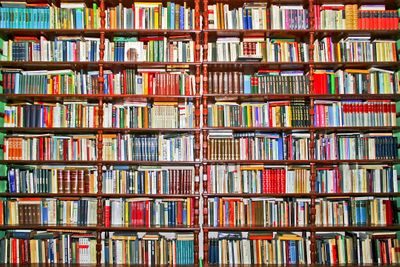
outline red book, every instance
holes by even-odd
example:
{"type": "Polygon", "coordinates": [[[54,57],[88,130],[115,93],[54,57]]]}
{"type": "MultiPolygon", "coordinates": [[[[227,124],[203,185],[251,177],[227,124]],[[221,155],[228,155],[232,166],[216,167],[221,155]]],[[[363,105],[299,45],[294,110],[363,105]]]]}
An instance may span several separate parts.
{"type": "Polygon", "coordinates": [[[150,201],[148,200],[146,201],[145,202],[145,217],[146,215],[145,220],[146,226],[151,226],[150,223],[150,201]]]}
{"type": "Polygon", "coordinates": [[[44,151],[43,147],[44,149],[44,139],[43,137],[39,137],[39,158],[40,160],[44,160],[44,156],[43,151],[44,151]]]}
{"type": "Polygon", "coordinates": [[[175,74],[174,77],[175,77],[174,81],[175,79],[174,90],[174,95],[180,95],[180,79],[179,75],[175,74]]]}
{"type": "Polygon", "coordinates": [[[392,202],[389,200],[383,200],[383,203],[386,207],[386,224],[388,225],[392,225],[393,221],[393,211],[392,202]]]}
{"type": "MultiPolygon", "coordinates": [[[[333,244],[331,249],[332,251],[332,262],[330,263],[336,264],[338,263],[337,254],[337,248],[336,244],[333,244]]],[[[335,237],[338,238],[338,237],[339,236],[335,237]]]]}
{"type": "Polygon", "coordinates": [[[262,191],[260,192],[264,193],[268,193],[268,183],[269,183],[267,175],[267,170],[263,169],[262,172],[262,191]]]}
{"type": "Polygon", "coordinates": [[[190,198],[191,204],[191,214],[190,212],[191,216],[191,225],[194,225],[195,211],[195,202],[194,198],[190,198]]]}
{"type": "Polygon", "coordinates": [[[281,189],[279,193],[285,193],[286,191],[286,171],[285,169],[281,169],[281,173],[280,171],[281,177],[281,189]]]}
{"type": "Polygon", "coordinates": [[[17,239],[13,238],[11,240],[11,245],[12,249],[11,254],[12,255],[11,260],[12,260],[11,263],[18,263],[17,260],[17,239]]]}
{"type": "Polygon", "coordinates": [[[183,205],[182,201],[178,201],[177,204],[178,207],[176,208],[178,209],[177,214],[177,219],[176,221],[177,225],[182,225],[182,217],[183,209],[183,205]]]}
{"type": "Polygon", "coordinates": [[[104,219],[104,223],[105,227],[110,227],[110,214],[111,210],[110,203],[109,201],[105,201],[105,206],[104,219]]]}
{"type": "Polygon", "coordinates": [[[190,77],[188,76],[182,76],[185,80],[185,95],[191,95],[191,84],[190,77]]]}

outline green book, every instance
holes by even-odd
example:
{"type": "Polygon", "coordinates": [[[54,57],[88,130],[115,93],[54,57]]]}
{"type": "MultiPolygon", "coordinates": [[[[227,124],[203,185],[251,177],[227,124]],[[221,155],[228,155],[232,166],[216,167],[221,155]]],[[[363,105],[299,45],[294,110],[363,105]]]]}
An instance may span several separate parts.
{"type": "Polygon", "coordinates": [[[93,13],[94,15],[93,20],[93,24],[95,29],[99,28],[100,26],[97,19],[98,6],[97,3],[93,3],[93,13]]]}
{"type": "MultiPolygon", "coordinates": [[[[6,177],[7,175],[7,165],[0,165],[0,176],[2,177],[6,177]]],[[[2,153],[0,153],[0,154],[4,154],[2,153]]]]}
{"type": "Polygon", "coordinates": [[[167,29],[170,29],[171,21],[171,2],[168,2],[167,5],[167,29]]]}
{"type": "Polygon", "coordinates": [[[0,193],[4,193],[7,192],[7,180],[0,180],[0,193]]]}
{"type": "Polygon", "coordinates": [[[138,38],[136,37],[114,37],[113,40],[115,42],[134,42],[138,41],[138,38]]]}

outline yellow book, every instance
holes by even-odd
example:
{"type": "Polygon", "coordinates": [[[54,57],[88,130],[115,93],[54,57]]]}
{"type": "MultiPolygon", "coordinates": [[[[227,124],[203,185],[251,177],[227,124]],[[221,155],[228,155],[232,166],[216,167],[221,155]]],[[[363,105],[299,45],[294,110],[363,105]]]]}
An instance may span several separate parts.
{"type": "Polygon", "coordinates": [[[187,201],[187,225],[190,225],[191,221],[191,203],[190,198],[187,198],[186,203],[187,201]]]}
{"type": "Polygon", "coordinates": [[[148,77],[148,73],[144,73],[142,74],[143,76],[143,93],[144,95],[148,95],[148,88],[149,86],[148,81],[149,83],[148,79],[149,81],[148,77]]]}
{"type": "Polygon", "coordinates": [[[129,211],[129,202],[125,201],[124,204],[124,214],[125,212],[124,216],[125,214],[124,219],[124,225],[127,226],[129,225],[129,217],[128,219],[129,215],[128,217],[129,211]]]}
{"type": "Polygon", "coordinates": [[[255,165],[253,166],[240,166],[240,170],[263,170],[264,168],[264,166],[262,165],[255,165]]]}
{"type": "Polygon", "coordinates": [[[283,234],[278,236],[278,240],[291,240],[300,241],[304,239],[300,236],[293,234],[283,234]]]}
{"type": "Polygon", "coordinates": [[[145,175],[145,192],[148,193],[150,189],[149,188],[149,174],[146,170],[145,175]]]}
{"type": "Polygon", "coordinates": [[[154,8],[154,29],[158,29],[160,28],[159,25],[159,18],[160,14],[159,10],[163,7],[162,6],[158,6],[154,8]]]}
{"type": "Polygon", "coordinates": [[[341,54],[340,45],[338,44],[331,44],[335,46],[336,46],[336,61],[341,62],[341,58],[342,58],[341,54]]]}
{"type": "Polygon", "coordinates": [[[364,74],[369,74],[370,72],[369,70],[361,69],[345,69],[345,72],[349,73],[364,74]]]}

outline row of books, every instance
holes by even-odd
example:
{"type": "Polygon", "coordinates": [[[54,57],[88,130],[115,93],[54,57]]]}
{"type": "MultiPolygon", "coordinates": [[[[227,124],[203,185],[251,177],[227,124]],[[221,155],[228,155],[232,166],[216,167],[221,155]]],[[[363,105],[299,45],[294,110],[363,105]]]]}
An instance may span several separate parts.
{"type": "Polygon", "coordinates": [[[322,5],[314,5],[315,23],[315,29],[328,29],[351,30],[395,30],[399,29],[399,10],[386,10],[385,5],[362,5],[358,6],[357,4],[326,4],[322,5]]]}
{"type": "Polygon", "coordinates": [[[73,3],[63,2],[58,6],[46,3],[27,3],[27,1],[20,1],[14,2],[4,0],[0,8],[0,28],[33,29],[98,29],[100,26],[100,9],[97,3],[93,3],[91,7],[87,7],[84,2],[77,2],[73,3]]]}
{"type": "MultiPolygon", "coordinates": [[[[228,197],[220,198],[217,197],[208,199],[208,224],[215,227],[220,226],[262,226],[266,227],[293,226],[308,226],[311,212],[311,199],[305,199],[257,198],[240,198],[228,197]]],[[[333,198],[316,199],[316,225],[331,226],[370,225],[391,225],[397,222],[396,214],[397,206],[396,202],[387,198],[359,197],[354,198],[346,197],[331,197],[333,198]]]]}
{"type": "MultiPolygon", "coordinates": [[[[310,179],[311,173],[310,167],[306,166],[289,166],[285,167],[254,165],[252,166],[227,164],[229,165],[207,165],[207,192],[212,193],[233,194],[248,193],[252,194],[257,193],[261,194],[272,193],[307,193],[311,191],[310,179]]],[[[378,193],[389,192],[398,192],[398,187],[397,170],[391,166],[383,165],[354,165],[343,164],[335,166],[316,167],[315,190],[316,193],[363,193],[374,192],[378,193]]]]}
{"type": "Polygon", "coordinates": [[[351,101],[328,101],[316,100],[314,103],[314,126],[321,127],[328,127],[332,126],[336,127],[345,126],[355,127],[360,126],[366,127],[367,126],[375,127],[384,126],[396,126],[396,103],[388,101],[369,101],[365,102],[351,101]]]}
{"type": "MultiPolygon", "coordinates": [[[[309,160],[309,151],[310,133],[298,133],[284,134],[260,132],[252,133],[237,133],[216,131],[218,132],[210,132],[209,139],[208,160],[309,160]]],[[[357,133],[334,133],[330,134],[315,134],[315,159],[320,160],[378,160],[397,159],[397,138],[391,133],[369,133],[365,134],[357,133]]]]}
{"type": "Polygon", "coordinates": [[[276,94],[280,93],[295,94],[305,94],[309,92],[309,76],[304,74],[304,71],[290,71],[266,70],[260,69],[256,74],[245,74],[242,72],[227,72],[229,71],[221,72],[208,72],[208,89],[209,93],[214,94],[276,94]]]}
{"type": "Polygon", "coordinates": [[[194,135],[185,134],[157,135],[143,135],[115,134],[103,135],[103,160],[120,161],[126,160],[141,161],[194,161],[194,135]]]}
{"type": "Polygon", "coordinates": [[[85,72],[82,70],[77,72],[69,69],[59,70],[24,71],[21,69],[2,69],[1,72],[2,86],[0,86],[1,93],[10,94],[88,94],[99,94],[100,92],[98,81],[99,73],[98,71],[91,71],[85,72]]]}
{"type": "Polygon", "coordinates": [[[385,165],[353,165],[343,164],[338,166],[324,167],[316,167],[315,190],[316,193],[348,193],[352,192],[359,193],[370,193],[375,192],[379,193],[390,192],[398,192],[398,184],[397,171],[394,167],[385,165]]]}
{"type": "Polygon", "coordinates": [[[86,127],[95,128],[99,127],[99,105],[85,102],[42,103],[28,103],[24,102],[22,103],[9,103],[4,106],[4,127],[31,127],[46,128],[61,127],[82,128],[86,127]]]}
{"type": "Polygon", "coordinates": [[[55,40],[47,40],[47,38],[43,36],[39,38],[30,36],[17,36],[12,40],[0,40],[1,52],[0,59],[3,61],[36,61],[34,62],[43,61],[61,62],[70,61],[88,61],[95,62],[100,60],[99,50],[100,44],[100,38],[73,36],[58,36],[53,39],[55,40]]]}
{"type": "MultiPolygon", "coordinates": [[[[60,127],[77,128],[95,128],[99,127],[99,105],[85,102],[77,102],[47,103],[43,103],[19,103],[7,104],[4,108],[4,127],[19,127],[52,128],[60,127]]],[[[192,102],[181,104],[174,102],[157,102],[152,105],[145,102],[135,102],[131,103],[127,102],[122,104],[103,103],[103,127],[122,128],[194,128],[194,107],[192,102]]]]}
{"type": "Polygon", "coordinates": [[[132,199],[113,199],[105,200],[104,207],[105,205],[104,222],[104,226],[144,226],[148,227],[157,226],[190,226],[194,225],[194,198],[158,199],[150,199],[134,198],[132,199]]]}
{"type": "MultiPolygon", "coordinates": [[[[209,232],[209,264],[310,264],[311,260],[311,244],[309,236],[299,233],[253,232],[209,232]]],[[[316,237],[316,249],[317,263],[326,265],[349,264],[357,264],[361,265],[370,264],[394,264],[399,263],[400,257],[398,250],[400,243],[395,232],[385,232],[337,232],[331,233],[317,232],[316,237]]]]}
{"type": "Polygon", "coordinates": [[[393,71],[375,68],[371,68],[367,70],[359,69],[349,69],[333,71],[334,70],[315,70],[313,77],[314,77],[314,93],[317,94],[390,94],[399,93],[400,87],[400,71],[393,71]]]}
{"type": "Polygon", "coordinates": [[[260,103],[243,103],[239,104],[234,102],[218,102],[208,105],[208,126],[213,127],[306,127],[310,125],[309,112],[309,105],[301,101],[270,101],[272,102],[260,103]]]}
{"type": "Polygon", "coordinates": [[[270,193],[303,193],[310,192],[310,169],[306,167],[295,167],[285,168],[261,166],[231,165],[207,165],[207,193],[228,193],[232,194],[239,193],[248,193],[252,194],[257,193],[263,194],[270,193]]]}
{"type": "Polygon", "coordinates": [[[122,94],[162,95],[196,95],[197,90],[195,82],[195,75],[191,74],[186,69],[180,69],[168,71],[164,69],[149,69],[145,70],[139,69],[137,71],[132,69],[127,69],[120,72],[115,72],[108,70],[104,71],[104,75],[105,81],[103,90],[105,94],[113,95],[122,94]]]}
{"type": "MultiPolygon", "coordinates": [[[[54,62],[67,61],[86,61],[95,62],[100,60],[99,48],[100,44],[100,38],[76,36],[58,36],[51,40],[47,40],[43,35],[39,38],[27,36],[17,36],[13,40],[1,41],[2,50],[1,59],[8,61],[50,61],[54,62]]],[[[104,61],[130,61],[171,62],[194,62],[194,43],[189,36],[173,36],[171,37],[152,37],[140,38],[132,37],[128,38],[122,37],[114,37],[113,40],[106,39],[104,61]]]]}
{"type": "Polygon", "coordinates": [[[0,232],[0,263],[5,264],[35,264],[39,263],[48,264],[74,264],[78,263],[85,264],[96,264],[96,234],[90,232],[86,233],[85,231],[73,233],[53,231],[13,230],[0,232]]]}
{"type": "MultiPolygon", "coordinates": [[[[48,264],[96,264],[96,233],[84,231],[44,231],[22,230],[10,230],[0,232],[0,263],[5,264],[33,264],[37,263],[48,264]]],[[[101,248],[102,252],[101,263],[106,264],[142,264],[151,265],[166,264],[170,265],[181,264],[194,264],[194,234],[185,232],[173,233],[117,232],[103,233],[101,240],[101,248]]]]}
{"type": "Polygon", "coordinates": [[[135,2],[130,6],[126,7],[121,3],[114,7],[108,7],[105,11],[105,27],[108,29],[159,29],[182,30],[190,30],[195,28],[195,10],[188,6],[186,2],[182,4],[171,1],[164,5],[160,2],[135,2]]]}
{"type": "MultiPolygon", "coordinates": [[[[149,135],[145,136],[135,135],[108,134],[103,136],[103,160],[119,160],[154,161],[162,160],[163,161],[194,161],[194,135],[149,135]]],[[[94,161],[98,160],[97,155],[97,141],[95,135],[65,135],[40,134],[36,135],[11,135],[4,138],[4,159],[9,160],[84,160],[94,161]]]]}
{"type": "Polygon", "coordinates": [[[309,62],[309,55],[308,53],[309,47],[308,43],[298,42],[294,39],[276,39],[260,37],[244,37],[242,42],[239,37],[220,37],[214,42],[208,42],[208,50],[207,61],[254,61],[277,62],[309,62]]]}
{"type": "Polygon", "coordinates": [[[153,105],[143,102],[131,103],[127,102],[121,104],[103,103],[103,112],[104,116],[103,125],[105,127],[120,128],[194,128],[194,106],[192,102],[182,104],[175,102],[154,102],[153,105]]]}
{"type": "Polygon", "coordinates": [[[195,249],[194,242],[194,234],[185,232],[174,233],[174,232],[151,233],[121,232],[111,232],[108,237],[102,238],[102,256],[101,263],[106,264],[127,264],[155,266],[156,265],[194,265],[194,253],[195,249]]]}
{"type": "Polygon", "coordinates": [[[97,160],[97,141],[95,135],[77,135],[73,136],[44,134],[32,135],[11,135],[4,138],[4,159],[9,160],[97,160]]]}
{"type": "MultiPolygon", "coordinates": [[[[97,3],[91,3],[91,6],[87,6],[84,2],[73,2],[75,3],[61,2],[58,7],[54,4],[40,3],[29,3],[22,1],[14,2],[3,2],[0,11],[0,28],[37,29],[96,29],[100,28],[100,9],[97,3]]],[[[120,3],[114,7],[106,7],[105,12],[106,29],[176,29],[185,30],[194,29],[195,19],[193,8],[173,2],[167,2],[165,6],[159,2],[135,2],[130,7],[125,7],[120,3]]]]}
{"type": "Polygon", "coordinates": [[[257,2],[250,3],[245,3],[242,7],[232,8],[229,4],[219,3],[212,5],[208,5],[208,28],[217,30],[232,29],[256,30],[265,29],[291,29],[295,30],[300,29],[308,29],[308,11],[301,6],[297,5],[272,5],[268,7],[267,3],[257,2]]]}
{"type": "Polygon", "coordinates": [[[335,42],[331,37],[324,37],[322,40],[316,39],[314,43],[314,61],[317,62],[375,62],[373,61],[382,62],[386,62],[397,61],[398,57],[399,42],[394,40],[371,39],[371,36],[358,36],[350,36],[335,42]]]}
{"type": "Polygon", "coordinates": [[[213,160],[309,160],[309,147],[310,133],[293,133],[288,135],[284,134],[270,133],[263,132],[249,133],[244,132],[244,133],[223,134],[222,136],[211,133],[209,139],[208,159],[213,160]]]}
{"type": "Polygon", "coordinates": [[[110,70],[104,70],[104,81],[103,92],[100,92],[98,80],[99,76],[99,71],[73,71],[68,69],[60,70],[44,70],[26,71],[19,69],[3,69],[1,72],[2,85],[0,89],[4,94],[98,94],[115,95],[128,94],[151,95],[196,95],[195,75],[189,74],[186,70],[172,71],[167,71],[159,69],[145,71],[141,69],[136,70],[128,69],[114,73],[110,70]]]}
{"type": "Polygon", "coordinates": [[[274,198],[231,198],[227,197],[221,198],[216,197],[214,198],[209,198],[207,203],[208,209],[208,225],[216,227],[219,226],[226,226],[230,227],[239,226],[252,226],[257,227],[261,226],[266,227],[291,226],[306,226],[309,224],[310,216],[310,199],[301,199],[289,200],[274,198]]]}
{"type": "Polygon", "coordinates": [[[388,198],[361,197],[349,198],[350,197],[341,198],[334,198],[316,199],[316,217],[315,221],[316,225],[342,226],[357,225],[392,225],[393,223],[397,223],[397,202],[388,198]]]}
{"type": "Polygon", "coordinates": [[[302,264],[311,264],[311,251],[310,247],[311,243],[309,237],[304,234],[287,232],[278,233],[268,232],[210,232],[208,244],[209,252],[209,264],[240,265],[262,265],[271,264],[275,265],[302,264]]]}
{"type": "Polygon", "coordinates": [[[399,249],[400,245],[398,235],[394,232],[348,232],[318,233],[316,235],[316,249],[317,263],[320,264],[332,265],[341,264],[355,264],[362,265],[371,264],[375,265],[388,264],[398,264],[400,261],[400,256],[399,249]]]}
{"type": "Polygon", "coordinates": [[[103,173],[103,183],[102,192],[105,193],[141,194],[194,194],[194,171],[193,167],[183,167],[179,166],[175,167],[140,167],[136,170],[131,168],[128,166],[116,166],[108,168],[104,168],[103,173]]]}
{"type": "Polygon", "coordinates": [[[144,37],[140,38],[132,37],[127,38],[125,37],[114,37],[112,41],[108,39],[105,40],[104,61],[133,61],[144,62],[142,61],[151,62],[194,62],[195,54],[195,44],[190,35],[184,35],[182,36],[158,37],[144,37]]]}
{"type": "Polygon", "coordinates": [[[318,160],[361,160],[366,159],[373,160],[398,159],[397,144],[397,138],[391,133],[378,133],[370,134],[350,133],[338,134],[332,133],[334,134],[316,135],[315,146],[315,158],[318,160]]]}
{"type": "Polygon", "coordinates": [[[7,178],[8,182],[8,193],[28,193],[32,194],[39,193],[97,193],[97,177],[98,173],[96,168],[80,168],[66,167],[46,166],[24,167],[19,166],[17,167],[13,167],[8,170],[7,178]]]}
{"type": "MultiPolygon", "coordinates": [[[[307,94],[310,92],[309,85],[309,75],[303,71],[290,71],[268,70],[261,69],[253,74],[245,74],[241,72],[209,72],[208,77],[208,92],[214,94],[224,94],[226,93],[233,94],[307,94]]],[[[314,94],[393,94],[399,92],[400,72],[376,68],[369,69],[347,69],[334,71],[318,69],[314,71],[314,94]]]]}
{"type": "Polygon", "coordinates": [[[77,225],[81,226],[86,225],[96,225],[97,221],[97,200],[88,198],[76,198],[68,200],[53,198],[10,198],[5,200],[0,200],[0,207],[2,211],[0,214],[0,221],[2,225],[77,225]]]}

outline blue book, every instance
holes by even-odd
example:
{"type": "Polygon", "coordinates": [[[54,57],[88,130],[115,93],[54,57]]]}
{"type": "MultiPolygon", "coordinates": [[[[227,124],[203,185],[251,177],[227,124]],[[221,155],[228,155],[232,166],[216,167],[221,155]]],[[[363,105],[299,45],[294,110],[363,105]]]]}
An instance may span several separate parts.
{"type": "Polygon", "coordinates": [[[283,140],[282,138],[278,138],[278,160],[283,160],[284,158],[282,157],[284,156],[283,153],[284,155],[283,151],[284,153],[283,149],[284,151],[283,147],[284,149],[283,144],[283,140]]]}
{"type": "Polygon", "coordinates": [[[248,11],[247,21],[248,27],[249,30],[253,29],[252,20],[252,14],[250,8],[248,11]]]}
{"type": "Polygon", "coordinates": [[[76,9],[75,13],[76,17],[75,18],[76,22],[75,25],[76,29],[84,29],[83,13],[83,9],[76,9]]]}
{"type": "Polygon", "coordinates": [[[184,20],[184,6],[180,6],[180,10],[179,14],[180,18],[179,16],[180,20],[179,18],[180,23],[179,27],[181,30],[185,29],[184,20]]]}
{"type": "Polygon", "coordinates": [[[43,201],[41,205],[42,207],[41,206],[42,216],[42,223],[44,224],[48,224],[48,203],[45,201],[43,201]]]}
{"type": "Polygon", "coordinates": [[[247,30],[248,28],[248,24],[247,20],[248,16],[248,11],[249,10],[245,9],[243,11],[243,26],[244,30],[247,30]]]}
{"type": "Polygon", "coordinates": [[[9,182],[9,187],[10,193],[16,193],[15,176],[15,171],[14,169],[10,169],[8,176],[9,182]]]}
{"type": "Polygon", "coordinates": [[[183,224],[186,224],[187,220],[187,205],[184,205],[183,211],[182,214],[182,220],[183,224]]]}
{"type": "Polygon", "coordinates": [[[251,94],[251,75],[246,74],[244,75],[243,76],[244,90],[244,94],[251,94]]]}
{"type": "Polygon", "coordinates": [[[296,241],[292,240],[290,240],[289,243],[289,264],[296,264],[297,262],[297,256],[296,241]]]}
{"type": "Polygon", "coordinates": [[[175,3],[173,2],[171,2],[171,13],[169,14],[170,16],[170,29],[175,29],[175,3]]]}

